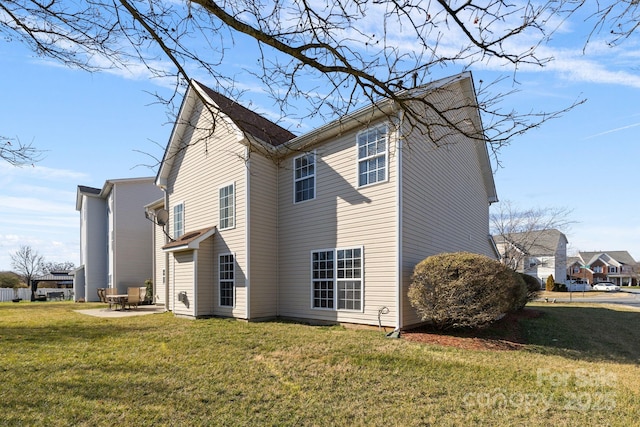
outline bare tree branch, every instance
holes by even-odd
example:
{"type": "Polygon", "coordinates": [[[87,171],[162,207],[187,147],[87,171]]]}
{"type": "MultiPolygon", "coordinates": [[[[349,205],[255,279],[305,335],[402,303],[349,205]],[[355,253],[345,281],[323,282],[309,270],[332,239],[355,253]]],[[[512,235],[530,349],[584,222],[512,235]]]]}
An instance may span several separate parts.
{"type": "MultiPolygon", "coordinates": [[[[249,75],[280,109],[280,117],[295,127],[314,117],[336,119],[368,103],[389,99],[401,107],[408,122],[425,131],[435,146],[448,143],[450,134],[459,134],[488,143],[495,155],[515,137],[565,113],[585,101],[579,99],[554,111],[517,111],[503,106],[515,91],[501,92],[496,84],[480,84],[478,96],[484,131],[479,133],[458,119],[460,109],[475,108],[475,99],[470,98],[466,104],[453,106],[414,96],[405,89],[435,81],[447,68],[454,73],[468,70],[476,64],[497,64],[510,67],[513,80],[521,65],[545,66],[554,58],[539,56],[539,47],[553,35],[559,24],[590,3],[579,0],[550,0],[541,2],[496,0],[379,0],[374,2],[361,0],[279,0],[271,3],[258,0],[181,0],[170,2],[158,0],[5,0],[0,3],[0,35],[25,43],[39,55],[55,59],[67,65],[91,71],[119,68],[124,70],[145,67],[150,77],[169,81],[174,88],[172,95],[160,100],[171,105],[193,76],[205,76],[208,85],[235,100],[245,90],[244,81],[249,75]],[[241,45],[244,50],[252,41],[256,53],[246,58],[242,75],[228,75],[227,53],[241,45]]],[[[610,1],[598,1],[593,15],[595,35],[611,27],[611,44],[616,45],[638,29],[638,0],[610,1]]]]}
{"type": "Polygon", "coordinates": [[[491,231],[500,252],[501,261],[514,270],[522,267],[524,261],[530,254],[532,248],[543,249],[551,253],[555,252],[555,247],[544,247],[543,235],[545,231],[556,230],[565,233],[573,222],[570,218],[572,211],[562,207],[527,208],[521,209],[509,201],[502,201],[492,208],[496,210],[491,213],[490,219],[491,231]]]}
{"type": "Polygon", "coordinates": [[[2,159],[14,166],[22,166],[35,163],[39,161],[43,158],[43,151],[36,149],[31,143],[27,144],[22,143],[18,138],[7,138],[0,135],[0,159],[2,159]]]}

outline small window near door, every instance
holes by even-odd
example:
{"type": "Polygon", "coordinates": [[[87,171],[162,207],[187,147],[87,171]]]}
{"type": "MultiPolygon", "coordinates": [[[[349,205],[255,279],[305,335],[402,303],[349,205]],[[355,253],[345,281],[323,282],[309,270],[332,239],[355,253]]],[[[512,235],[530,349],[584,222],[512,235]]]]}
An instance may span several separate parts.
{"type": "Polygon", "coordinates": [[[185,204],[181,203],[174,206],[173,211],[173,229],[174,239],[176,239],[184,234],[184,205],[185,204]]]}

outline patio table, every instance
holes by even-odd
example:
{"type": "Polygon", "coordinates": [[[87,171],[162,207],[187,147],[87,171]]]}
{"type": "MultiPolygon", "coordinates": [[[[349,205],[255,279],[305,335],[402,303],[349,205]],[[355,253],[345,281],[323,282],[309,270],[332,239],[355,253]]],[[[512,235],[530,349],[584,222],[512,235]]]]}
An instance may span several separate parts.
{"type": "Polygon", "coordinates": [[[120,306],[123,311],[128,300],[128,294],[114,294],[112,295],[107,295],[105,296],[106,300],[109,304],[110,309],[112,304],[116,306],[120,306]]]}

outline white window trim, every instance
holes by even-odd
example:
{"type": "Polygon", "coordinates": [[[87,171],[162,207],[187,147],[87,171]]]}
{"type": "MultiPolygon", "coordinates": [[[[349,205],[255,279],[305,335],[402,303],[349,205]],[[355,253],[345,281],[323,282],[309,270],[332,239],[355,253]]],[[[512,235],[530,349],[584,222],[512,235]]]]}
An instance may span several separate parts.
{"type": "Polygon", "coordinates": [[[220,227],[219,229],[220,231],[233,229],[236,228],[236,220],[237,216],[236,203],[236,188],[235,181],[224,184],[219,187],[218,188],[218,223],[220,227]],[[233,226],[229,227],[222,227],[221,222],[222,224],[222,219],[220,215],[220,190],[230,186],[232,186],[233,190],[233,196],[232,200],[233,210],[233,217],[232,215],[233,222],[233,226]]]}
{"type": "Polygon", "coordinates": [[[293,190],[292,188],[293,196],[293,203],[296,204],[307,202],[316,199],[317,193],[317,165],[318,167],[316,150],[312,150],[314,151],[304,153],[300,155],[294,157],[292,161],[293,179],[293,190]],[[296,201],[296,183],[299,181],[310,178],[310,175],[300,179],[296,179],[296,160],[302,157],[308,156],[310,155],[313,157],[314,163],[313,184],[313,191],[314,193],[313,198],[299,201],[296,201]]]}
{"type": "Polygon", "coordinates": [[[237,263],[236,258],[236,254],[233,252],[229,252],[227,253],[220,253],[218,256],[218,272],[217,270],[218,294],[217,298],[218,300],[218,307],[226,309],[231,309],[235,308],[236,304],[236,269],[236,265],[237,263]],[[232,305],[222,305],[221,302],[221,283],[222,281],[220,277],[220,261],[223,256],[229,256],[230,254],[233,258],[233,269],[232,292],[232,305]]]}
{"type": "Polygon", "coordinates": [[[356,160],[356,188],[363,188],[387,182],[389,181],[389,163],[390,141],[390,126],[386,123],[369,127],[357,133],[355,138],[356,160]],[[368,160],[381,156],[383,153],[380,153],[374,156],[371,156],[360,159],[359,154],[359,146],[358,139],[361,134],[376,128],[385,128],[385,152],[384,150],[385,160],[385,175],[384,179],[377,182],[360,185],[360,165],[361,161],[368,160]]]}
{"type": "Polygon", "coordinates": [[[364,245],[355,245],[351,246],[334,248],[316,249],[310,251],[309,258],[310,262],[309,266],[310,270],[310,308],[313,310],[337,312],[360,313],[364,313],[365,297],[365,270],[364,266],[365,260],[364,245]],[[347,279],[338,279],[337,275],[338,263],[337,253],[341,250],[351,250],[353,249],[360,249],[361,269],[361,276],[359,279],[355,279],[360,281],[360,293],[361,297],[360,302],[360,309],[355,310],[351,309],[338,309],[338,281],[354,281],[353,278],[347,279]],[[314,307],[314,290],[313,267],[313,254],[319,252],[329,252],[332,251],[334,256],[333,277],[333,308],[314,307]]]}
{"type": "Polygon", "coordinates": [[[324,249],[315,249],[310,251],[309,256],[309,261],[310,293],[310,307],[312,310],[327,311],[336,311],[337,304],[335,289],[335,285],[336,263],[335,256],[336,248],[326,248],[324,249]],[[314,273],[313,264],[313,254],[320,252],[330,252],[331,250],[334,254],[334,265],[333,269],[334,275],[333,279],[334,285],[333,304],[333,308],[314,307],[314,284],[313,271],[314,273]]]}
{"type": "Polygon", "coordinates": [[[171,225],[172,237],[177,240],[180,236],[184,235],[186,229],[185,212],[185,205],[184,201],[175,203],[171,209],[171,225]],[[182,205],[182,227],[181,234],[177,235],[175,227],[175,207],[182,205]]]}

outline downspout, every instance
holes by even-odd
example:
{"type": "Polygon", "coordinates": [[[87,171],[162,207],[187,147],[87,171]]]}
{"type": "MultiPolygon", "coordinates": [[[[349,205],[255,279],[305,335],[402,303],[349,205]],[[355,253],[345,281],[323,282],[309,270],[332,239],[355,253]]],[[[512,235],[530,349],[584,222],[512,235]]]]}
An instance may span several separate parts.
{"type": "MultiPolygon", "coordinates": [[[[245,149],[245,219],[245,223],[246,267],[245,283],[246,301],[245,315],[248,321],[251,317],[250,315],[251,311],[251,288],[250,284],[251,280],[251,256],[250,252],[251,248],[250,239],[251,224],[250,201],[250,151],[248,145],[245,149]]],[[[235,212],[236,216],[237,219],[237,212],[235,212]]]]}
{"type": "MultiPolygon", "coordinates": [[[[163,252],[164,262],[164,279],[165,307],[166,311],[171,311],[171,307],[170,298],[171,294],[170,289],[171,283],[173,282],[171,274],[174,270],[169,268],[169,258],[171,254],[163,252]]],[[[164,209],[169,210],[169,198],[166,186],[161,187],[164,193],[164,209]]],[[[168,237],[163,232],[164,238],[164,243],[167,244],[168,242],[168,237]]],[[[166,224],[167,228],[170,224],[166,224]]],[[[174,309],[175,312],[175,305],[173,305],[174,309]]]]}
{"type": "Polygon", "coordinates": [[[194,318],[198,318],[198,254],[199,250],[195,248],[193,256],[193,279],[194,283],[193,290],[194,318]]]}
{"type": "Polygon", "coordinates": [[[275,226],[276,246],[275,256],[276,268],[275,274],[276,284],[276,311],[275,316],[278,317],[280,316],[280,274],[279,251],[279,236],[280,238],[279,230],[280,232],[279,226],[280,222],[279,209],[280,204],[279,199],[279,186],[280,164],[280,158],[272,160],[275,162],[275,196],[276,222],[275,226]]]}
{"type": "Polygon", "coordinates": [[[396,297],[397,305],[396,309],[397,313],[396,327],[395,332],[399,333],[403,326],[403,308],[402,299],[403,277],[403,185],[403,165],[402,161],[403,145],[403,139],[402,130],[404,113],[400,110],[398,120],[398,126],[396,136],[396,180],[397,208],[396,242],[397,248],[396,260],[397,270],[396,297]]]}

